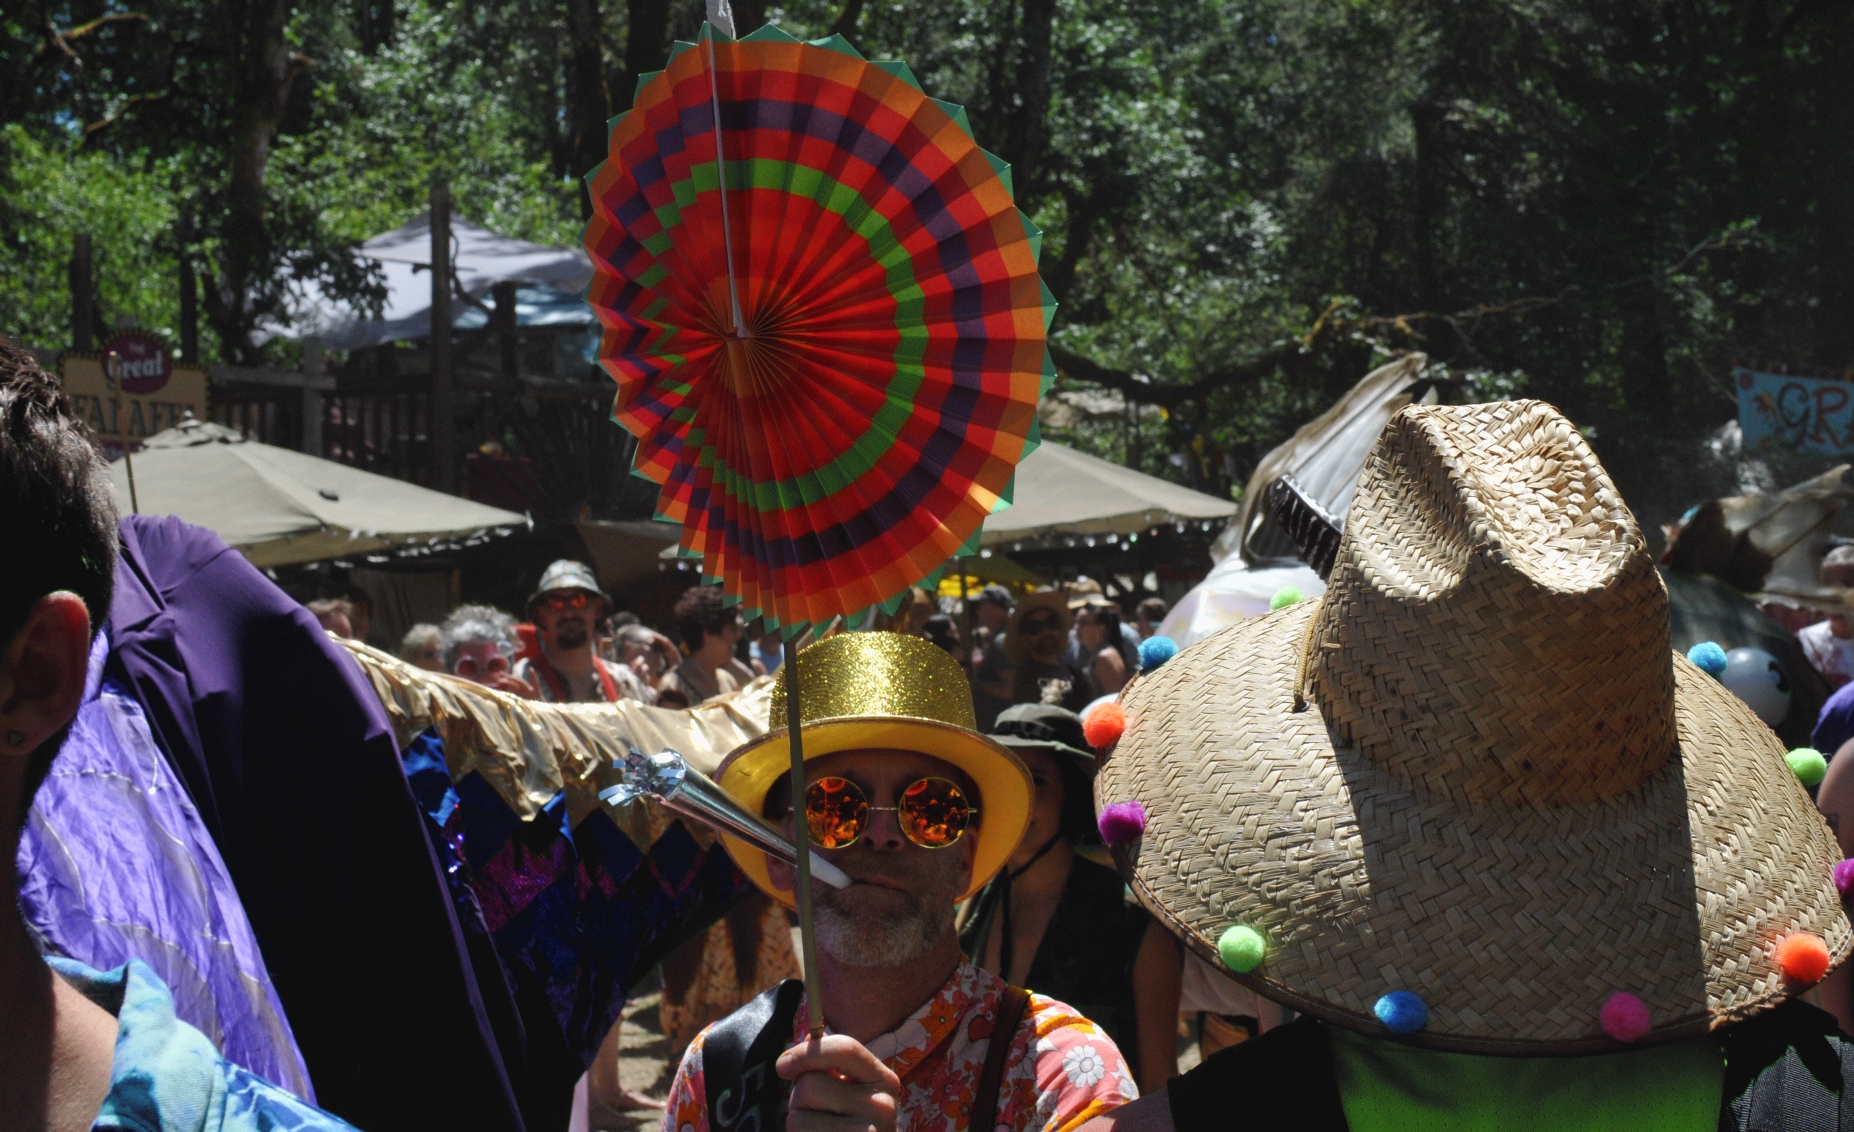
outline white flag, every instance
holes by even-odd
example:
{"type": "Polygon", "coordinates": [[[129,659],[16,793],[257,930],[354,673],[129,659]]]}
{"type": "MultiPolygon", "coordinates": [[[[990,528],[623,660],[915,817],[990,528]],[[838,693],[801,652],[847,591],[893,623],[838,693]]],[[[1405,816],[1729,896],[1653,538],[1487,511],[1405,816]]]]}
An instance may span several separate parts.
{"type": "Polygon", "coordinates": [[[734,17],[728,0],[707,0],[707,21],[730,38],[737,38],[734,17]]]}

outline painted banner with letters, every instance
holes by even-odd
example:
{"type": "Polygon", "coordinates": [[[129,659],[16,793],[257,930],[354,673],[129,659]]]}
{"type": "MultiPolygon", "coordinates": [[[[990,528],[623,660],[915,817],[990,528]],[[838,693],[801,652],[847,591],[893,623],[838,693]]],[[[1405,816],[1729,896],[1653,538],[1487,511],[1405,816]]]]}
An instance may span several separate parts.
{"type": "Polygon", "coordinates": [[[1751,452],[1777,449],[1829,456],[1854,453],[1854,381],[1777,375],[1741,367],[1733,370],[1744,449],[1751,452]]]}

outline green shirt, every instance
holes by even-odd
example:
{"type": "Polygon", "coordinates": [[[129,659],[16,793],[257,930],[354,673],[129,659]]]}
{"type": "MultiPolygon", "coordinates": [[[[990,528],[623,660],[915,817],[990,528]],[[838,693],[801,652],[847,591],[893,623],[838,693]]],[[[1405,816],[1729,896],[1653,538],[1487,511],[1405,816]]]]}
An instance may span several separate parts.
{"type": "Polygon", "coordinates": [[[1716,1132],[1724,1088],[1724,1062],[1716,1042],[1702,1038],[1602,1056],[1550,1058],[1501,1057],[1429,1051],[1327,1025],[1325,1030],[1349,1132],[1507,1132],[1512,1129],[1575,1129],[1581,1132],[1716,1132]]]}

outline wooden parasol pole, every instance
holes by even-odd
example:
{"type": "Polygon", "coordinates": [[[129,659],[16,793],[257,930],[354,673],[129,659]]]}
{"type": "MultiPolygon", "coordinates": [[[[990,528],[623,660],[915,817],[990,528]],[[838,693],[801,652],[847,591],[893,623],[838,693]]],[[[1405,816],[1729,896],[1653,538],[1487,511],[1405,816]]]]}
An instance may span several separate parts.
{"type": "Polygon", "coordinates": [[[799,916],[803,970],[808,1006],[810,1037],[815,1040],[822,1037],[824,1030],[816,949],[810,862],[810,836],[804,810],[807,780],[802,747],[801,700],[797,635],[784,637],[783,652],[794,822],[793,841],[797,845],[795,894],[799,916]]]}

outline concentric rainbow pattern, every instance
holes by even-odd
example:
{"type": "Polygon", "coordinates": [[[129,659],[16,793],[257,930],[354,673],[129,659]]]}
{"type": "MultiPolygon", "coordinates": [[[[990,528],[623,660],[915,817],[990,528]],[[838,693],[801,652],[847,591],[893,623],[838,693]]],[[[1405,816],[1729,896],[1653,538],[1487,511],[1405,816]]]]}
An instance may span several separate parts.
{"type": "Polygon", "coordinates": [[[612,121],[608,160],[587,176],[594,212],[584,238],[596,272],[587,297],[604,326],[600,362],[619,385],[612,417],[640,439],[633,470],[663,485],[657,517],[683,524],[682,547],[752,615],[793,627],[892,603],[911,585],[936,578],[950,556],[970,552],[985,517],[1007,505],[1015,466],[1037,444],[1036,403],[1055,375],[1044,340],[1055,305],[1036,272],[1041,235],[1013,203],[1008,166],[976,145],[963,109],[925,96],[904,63],[866,61],[839,37],[807,44],[767,27],[736,43],[705,28],[699,44],[679,43],[665,71],[640,79],[634,109],[612,121]],[[728,215],[746,339],[732,336],[709,64],[712,51],[721,118],[728,215]]]}

